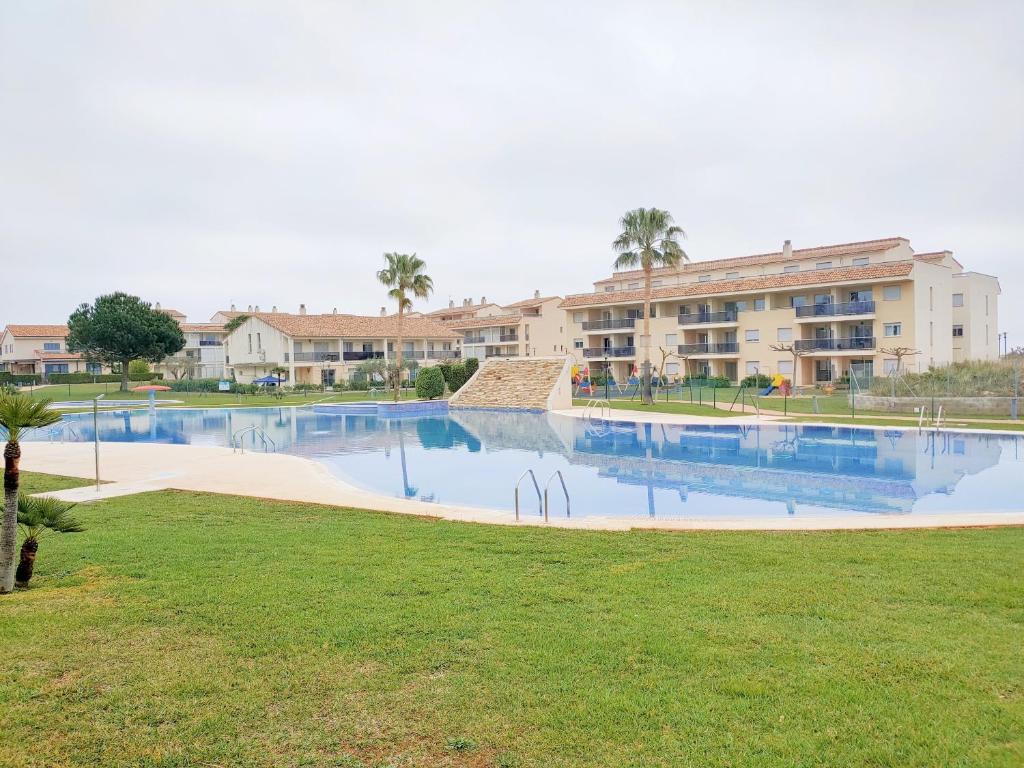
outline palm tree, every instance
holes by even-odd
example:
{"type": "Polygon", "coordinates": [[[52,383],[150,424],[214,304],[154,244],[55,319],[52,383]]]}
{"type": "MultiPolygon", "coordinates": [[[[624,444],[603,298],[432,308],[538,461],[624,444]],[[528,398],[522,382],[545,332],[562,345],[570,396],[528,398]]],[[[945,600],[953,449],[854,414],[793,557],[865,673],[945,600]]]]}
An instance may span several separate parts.
{"type": "Polygon", "coordinates": [[[47,530],[59,533],[67,533],[80,532],[85,530],[78,521],[67,514],[76,504],[49,497],[18,495],[18,522],[25,534],[20,553],[20,560],[16,571],[15,584],[20,587],[26,587],[33,573],[39,538],[47,530]]]}
{"type": "Polygon", "coordinates": [[[614,269],[629,269],[642,268],[644,275],[644,299],[642,344],[643,350],[643,384],[642,399],[645,404],[652,404],[650,353],[650,329],[649,325],[653,269],[661,267],[674,267],[683,261],[690,261],[676,238],[686,238],[683,229],[673,224],[673,218],[669,212],[655,208],[639,208],[626,213],[619,222],[623,230],[612,244],[618,255],[614,263],[614,269]]]}
{"type": "Polygon", "coordinates": [[[397,319],[396,364],[396,380],[394,400],[399,401],[402,369],[403,317],[405,312],[411,308],[413,298],[427,299],[433,289],[432,279],[424,273],[425,263],[414,254],[385,253],[384,257],[388,266],[377,273],[378,280],[390,289],[388,293],[389,297],[395,300],[398,306],[397,319]]]}
{"type": "Polygon", "coordinates": [[[14,557],[17,537],[19,468],[21,454],[20,439],[25,430],[48,426],[60,421],[62,414],[49,408],[51,401],[47,399],[35,400],[23,394],[0,393],[0,426],[7,432],[7,440],[4,452],[4,501],[3,524],[0,533],[0,594],[13,592],[15,576],[14,557]]]}

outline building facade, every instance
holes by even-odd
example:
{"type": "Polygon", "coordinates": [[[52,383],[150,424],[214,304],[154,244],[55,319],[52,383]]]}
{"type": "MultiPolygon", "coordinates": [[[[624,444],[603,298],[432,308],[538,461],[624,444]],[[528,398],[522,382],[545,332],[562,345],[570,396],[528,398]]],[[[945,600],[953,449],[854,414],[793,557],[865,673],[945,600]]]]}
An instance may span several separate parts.
{"type": "Polygon", "coordinates": [[[101,374],[110,372],[108,368],[99,363],[88,362],[80,354],[67,351],[67,325],[39,324],[10,324],[5,327],[0,338],[0,370],[14,374],[27,374],[40,376],[45,380],[50,374],[79,373],[101,374]]]}
{"type": "Polygon", "coordinates": [[[565,312],[560,306],[563,299],[559,296],[541,296],[537,290],[531,298],[504,305],[488,303],[484,296],[478,305],[466,298],[458,307],[452,301],[447,308],[428,313],[425,317],[441,321],[446,326],[459,334],[463,358],[475,357],[480,360],[493,357],[548,356],[565,354],[565,312]]]}
{"type": "MultiPolygon", "coordinates": [[[[797,386],[829,384],[853,374],[862,380],[895,371],[898,347],[917,353],[904,356],[904,367],[916,370],[955,361],[954,340],[961,339],[961,359],[998,357],[996,341],[998,280],[965,272],[949,251],[916,255],[905,238],[887,239],[793,250],[788,240],[780,252],[702,262],[655,270],[652,281],[650,357],[653,365],[667,375],[723,376],[734,382],[754,373],[784,375],[797,386]]],[[[641,335],[643,322],[643,275],[641,271],[620,272],[596,282],[592,293],[569,296],[559,305],[566,311],[571,354],[594,370],[608,369],[616,380],[626,380],[643,358],[641,335]]]]}

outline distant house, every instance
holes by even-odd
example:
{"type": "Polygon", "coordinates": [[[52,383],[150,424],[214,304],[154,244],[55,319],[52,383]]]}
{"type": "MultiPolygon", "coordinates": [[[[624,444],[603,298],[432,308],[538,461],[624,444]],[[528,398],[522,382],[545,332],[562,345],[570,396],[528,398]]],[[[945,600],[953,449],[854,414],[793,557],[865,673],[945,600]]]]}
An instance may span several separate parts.
{"type": "Polygon", "coordinates": [[[109,372],[109,368],[97,363],[86,361],[80,354],[67,351],[68,326],[64,325],[40,324],[10,324],[5,327],[0,338],[0,370],[16,374],[36,374],[46,379],[50,374],[87,373],[97,374],[109,372]]]}

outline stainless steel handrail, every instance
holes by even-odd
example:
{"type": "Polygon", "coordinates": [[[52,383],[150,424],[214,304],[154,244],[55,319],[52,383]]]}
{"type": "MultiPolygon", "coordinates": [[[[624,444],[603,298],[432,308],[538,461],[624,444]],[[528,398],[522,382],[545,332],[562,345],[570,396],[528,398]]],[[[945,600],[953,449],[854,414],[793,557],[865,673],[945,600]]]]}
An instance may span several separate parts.
{"type": "Polygon", "coordinates": [[[523,479],[528,475],[530,476],[537,495],[539,507],[539,512],[542,512],[544,507],[541,492],[534,473],[532,469],[528,469],[517,479],[514,490],[514,498],[515,518],[518,522],[520,518],[519,499],[519,487],[523,479]]]}
{"type": "Polygon", "coordinates": [[[570,498],[561,470],[556,470],[548,479],[544,488],[544,498],[543,502],[544,508],[544,518],[547,523],[549,519],[549,509],[548,490],[553,479],[557,476],[561,485],[566,502],[566,518],[570,517],[570,498]]]}
{"type": "Polygon", "coordinates": [[[254,438],[259,437],[263,445],[265,453],[269,449],[276,453],[276,443],[262,428],[257,425],[251,425],[238,430],[232,435],[231,442],[233,452],[239,451],[244,455],[244,442],[242,439],[248,433],[252,433],[254,438]]]}

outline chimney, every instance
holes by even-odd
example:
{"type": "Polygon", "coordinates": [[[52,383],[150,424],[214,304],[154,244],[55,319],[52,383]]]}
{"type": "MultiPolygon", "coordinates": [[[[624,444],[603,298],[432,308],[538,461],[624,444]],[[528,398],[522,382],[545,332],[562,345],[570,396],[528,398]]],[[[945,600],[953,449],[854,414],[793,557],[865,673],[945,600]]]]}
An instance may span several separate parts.
{"type": "Polygon", "coordinates": [[[334,307],[332,313],[332,314],[337,315],[338,313],[337,307],[334,307]]]}
{"type": "Polygon", "coordinates": [[[449,309],[453,309],[455,305],[454,302],[454,300],[450,300],[449,303],[449,309]]]}
{"type": "Polygon", "coordinates": [[[783,248],[783,257],[786,259],[791,259],[793,255],[793,251],[791,241],[788,239],[784,241],[783,248]]]}
{"type": "Polygon", "coordinates": [[[381,317],[385,317],[387,315],[387,311],[385,306],[380,307],[380,315],[381,317]]]}
{"type": "Polygon", "coordinates": [[[299,307],[298,314],[303,316],[307,314],[306,305],[304,304],[300,304],[299,307]]]}
{"type": "Polygon", "coordinates": [[[481,296],[480,304],[483,305],[484,305],[487,303],[486,296],[481,296]]]}
{"type": "Polygon", "coordinates": [[[260,308],[259,305],[255,305],[255,312],[260,312],[260,308]]]}
{"type": "Polygon", "coordinates": [[[253,310],[253,307],[250,303],[250,305],[248,305],[248,310],[247,310],[250,314],[253,310]]]}
{"type": "Polygon", "coordinates": [[[155,310],[159,311],[161,310],[161,306],[160,302],[156,302],[155,307],[154,305],[155,310]]]}
{"type": "Polygon", "coordinates": [[[540,289],[536,289],[534,293],[534,299],[539,299],[541,295],[540,289]]]}
{"type": "Polygon", "coordinates": [[[462,305],[464,308],[471,305],[471,299],[467,299],[469,298],[463,300],[463,305],[462,305]]]}
{"type": "Polygon", "coordinates": [[[233,302],[230,306],[230,311],[232,311],[232,312],[236,311],[236,306],[233,302]]]}
{"type": "Polygon", "coordinates": [[[271,311],[274,315],[275,314],[278,312],[276,305],[273,305],[271,311]]]}

